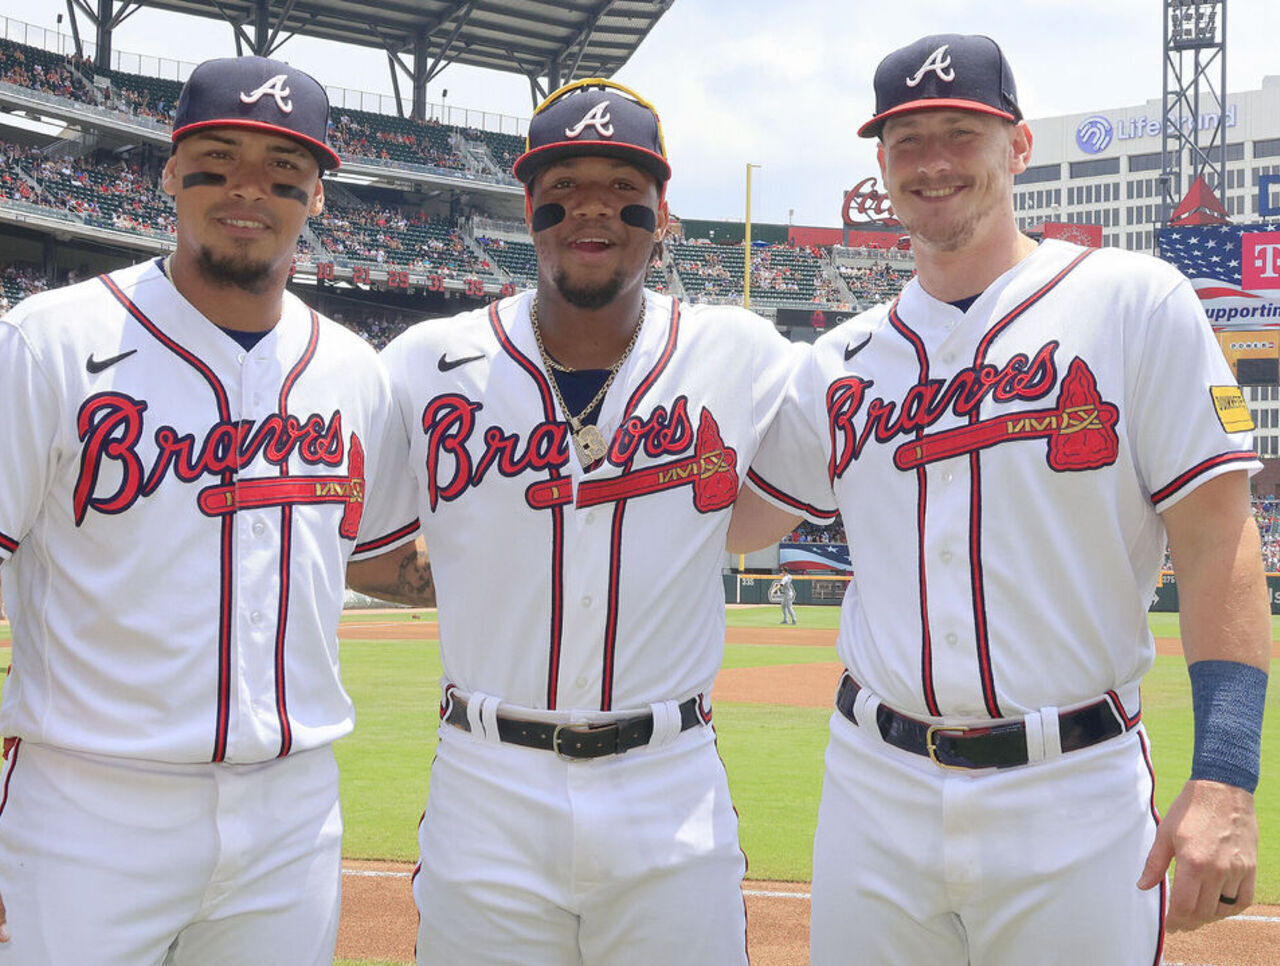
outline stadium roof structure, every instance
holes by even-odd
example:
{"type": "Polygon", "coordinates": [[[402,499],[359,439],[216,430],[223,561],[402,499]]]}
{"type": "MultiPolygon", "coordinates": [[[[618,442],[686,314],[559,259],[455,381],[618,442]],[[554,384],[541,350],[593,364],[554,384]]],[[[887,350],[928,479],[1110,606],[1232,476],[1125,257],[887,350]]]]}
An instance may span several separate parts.
{"type": "Polygon", "coordinates": [[[533,103],[564,83],[587,77],[609,77],[622,67],[675,0],[345,0],[113,0],[73,0],[98,29],[98,50],[110,47],[110,29],[143,7],[226,21],[233,27],[238,50],[269,56],[292,36],[301,35],[386,50],[391,66],[393,85],[399,98],[397,68],[412,80],[412,115],[422,117],[426,84],[452,63],[524,75],[529,79],[533,103]]]}

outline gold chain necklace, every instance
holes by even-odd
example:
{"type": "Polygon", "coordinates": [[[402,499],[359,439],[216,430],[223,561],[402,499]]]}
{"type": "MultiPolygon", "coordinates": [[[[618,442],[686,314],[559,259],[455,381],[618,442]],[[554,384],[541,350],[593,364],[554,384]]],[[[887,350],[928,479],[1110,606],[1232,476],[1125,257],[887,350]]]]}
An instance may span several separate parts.
{"type": "MultiPolygon", "coordinates": [[[[583,425],[581,420],[595,409],[602,401],[621,367],[629,356],[636,343],[645,318],[645,301],[642,296],[640,312],[629,341],[620,356],[609,368],[609,374],[604,383],[587,405],[576,416],[569,411],[555,377],[551,376],[549,380],[553,393],[571,429],[571,434],[581,463],[584,468],[601,459],[607,453],[607,445],[602,433],[595,424],[583,425]]],[[[564,372],[576,371],[552,360],[544,346],[540,330],[536,297],[530,305],[530,319],[536,344],[546,368],[564,372]]]]}

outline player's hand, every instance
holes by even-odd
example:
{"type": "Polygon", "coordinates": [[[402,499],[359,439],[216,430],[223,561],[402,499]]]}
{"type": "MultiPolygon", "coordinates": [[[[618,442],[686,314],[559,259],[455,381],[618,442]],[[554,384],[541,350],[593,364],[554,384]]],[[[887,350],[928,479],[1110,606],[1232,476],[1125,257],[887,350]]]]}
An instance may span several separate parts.
{"type": "Polygon", "coordinates": [[[1137,887],[1150,890],[1161,882],[1172,860],[1176,859],[1176,868],[1169,899],[1166,926],[1167,931],[1191,930],[1242,911],[1252,903],[1255,891],[1258,833],[1253,794],[1242,789],[1213,781],[1189,781],[1174,801],[1160,825],[1137,887]],[[1222,897],[1235,898],[1235,904],[1223,903],[1222,897]]]}
{"type": "Polygon", "coordinates": [[[0,943],[6,943],[11,939],[7,925],[7,916],[2,897],[0,897],[0,943]]]}

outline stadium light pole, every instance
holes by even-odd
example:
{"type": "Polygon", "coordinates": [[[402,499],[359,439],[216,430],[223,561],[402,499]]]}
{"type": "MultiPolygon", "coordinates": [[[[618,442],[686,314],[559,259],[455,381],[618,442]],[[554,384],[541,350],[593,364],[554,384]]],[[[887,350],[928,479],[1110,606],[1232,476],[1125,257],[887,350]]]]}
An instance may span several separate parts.
{"type": "Polygon", "coordinates": [[[750,309],[751,249],[751,193],[752,169],[763,167],[758,164],[746,163],[746,193],[745,216],[744,249],[744,308],[750,309]]]}

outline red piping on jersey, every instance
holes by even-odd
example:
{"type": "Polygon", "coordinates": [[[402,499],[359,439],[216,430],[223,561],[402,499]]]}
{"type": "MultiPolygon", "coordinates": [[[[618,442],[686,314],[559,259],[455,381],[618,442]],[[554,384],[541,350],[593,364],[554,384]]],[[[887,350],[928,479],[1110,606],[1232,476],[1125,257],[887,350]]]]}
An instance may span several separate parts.
{"type": "Polygon", "coordinates": [[[1154,505],[1158,504],[1188,484],[1196,477],[1210,470],[1236,462],[1246,463],[1257,460],[1256,454],[1251,451],[1219,454],[1206,460],[1187,470],[1165,486],[1153,492],[1149,501],[1154,505]]]}
{"type": "Polygon", "coordinates": [[[784,492],[761,476],[753,469],[748,469],[747,478],[760,490],[787,507],[799,513],[827,520],[834,520],[839,514],[839,510],[831,510],[821,509],[794,498],[784,492]]]}
{"type": "MultiPolygon", "coordinates": [[[[291,574],[292,522],[293,506],[286,504],[281,509],[280,583],[275,656],[276,705],[281,737],[279,757],[287,756],[292,746],[292,732],[288,714],[285,653],[291,574]]],[[[287,417],[289,395],[303,372],[314,358],[318,341],[319,323],[317,315],[313,309],[310,313],[310,331],[307,344],[301,356],[283,380],[278,403],[278,413],[283,418],[287,417]]],[[[289,476],[288,463],[282,463],[279,470],[281,478],[289,476]]]]}
{"type": "MultiPolygon", "coordinates": [[[[221,762],[226,758],[229,729],[232,616],[232,582],[233,562],[231,550],[234,532],[234,514],[226,514],[221,522],[219,625],[219,659],[214,742],[210,761],[221,762]]],[[[100,279],[113,296],[146,331],[204,378],[213,393],[220,421],[230,423],[230,408],[226,391],[217,376],[205,362],[162,332],[120,288],[109,275],[101,275],[100,279]]],[[[229,469],[222,474],[222,484],[234,484],[235,474],[229,469]]]]}
{"type": "Polygon", "coordinates": [[[2,794],[0,794],[0,815],[3,815],[7,803],[10,782],[18,761],[21,743],[21,738],[5,738],[4,753],[4,759],[7,765],[6,769],[2,794]]]}
{"type": "MultiPolygon", "coordinates": [[[[603,649],[601,698],[600,711],[612,711],[612,696],[619,617],[623,523],[627,501],[621,498],[615,506],[612,519],[606,619],[603,649]]],[[[662,352],[649,372],[640,382],[629,398],[621,418],[623,423],[636,412],[642,399],[669,364],[678,342],[680,315],[680,302],[673,297],[666,342],[662,352]]],[[[624,474],[630,471],[634,463],[636,452],[621,469],[624,474]]]]}
{"type": "MultiPolygon", "coordinates": [[[[1167,903],[1167,876],[1162,879],[1160,886],[1158,930],[1155,953],[1152,962],[1152,966],[1161,966],[1165,936],[1165,922],[1167,903]]],[[[1155,773],[1152,765],[1148,743],[1145,734],[1139,731],[1138,736],[1151,789],[1149,804],[1150,813],[1157,828],[1161,820],[1155,801],[1155,773]]]]}
{"type": "Polygon", "coordinates": [[[0,549],[12,553],[16,552],[19,542],[0,531],[0,549]]]}
{"type": "MultiPolygon", "coordinates": [[[[928,586],[925,543],[925,534],[927,495],[927,476],[924,465],[915,470],[917,483],[918,585],[920,604],[921,648],[921,675],[922,695],[929,714],[934,717],[941,717],[935,686],[932,675],[932,651],[931,630],[928,608],[928,586]]],[[[890,325],[913,347],[919,366],[918,382],[922,384],[928,379],[928,360],[927,351],[921,339],[904,324],[897,312],[898,302],[896,298],[888,313],[890,325]]],[[[923,437],[924,427],[916,431],[916,439],[923,437]]]]}
{"type": "MultiPolygon", "coordinates": [[[[1003,717],[997,697],[990,651],[989,626],[987,621],[981,543],[981,472],[980,453],[976,451],[970,454],[970,530],[969,549],[974,621],[979,671],[986,709],[993,718],[1003,717]]],[[[974,370],[983,364],[987,352],[996,339],[1020,317],[1050,292],[1085,259],[1096,250],[1087,249],[1072,260],[1035,292],[1020,303],[993,325],[980,341],[974,357],[974,370]]],[[[981,415],[976,407],[969,415],[970,424],[977,424],[981,415]]]]}
{"type": "Polygon", "coordinates": [[[1105,696],[1109,701],[1122,722],[1126,731],[1130,730],[1140,722],[1142,717],[1140,708],[1133,717],[1128,714],[1117,692],[1113,690],[1105,691],[1105,696]]]}
{"type": "Polygon", "coordinates": [[[420,520],[415,518],[412,522],[385,535],[355,546],[353,552],[355,554],[365,553],[382,548],[412,533],[420,528],[420,520]]]}
{"type": "MultiPolygon", "coordinates": [[[[551,579],[551,617],[548,646],[549,654],[546,698],[548,710],[555,710],[557,706],[558,681],[563,640],[564,610],[563,566],[564,552],[564,510],[562,506],[550,507],[552,527],[550,571],[551,579]]],[[[504,328],[498,310],[499,302],[495,301],[489,305],[489,319],[492,330],[502,349],[531,377],[541,398],[544,420],[549,423],[555,422],[555,409],[550,386],[538,366],[518,349],[504,328]]],[[[548,467],[549,479],[560,479],[562,474],[556,467],[548,467]]]]}

